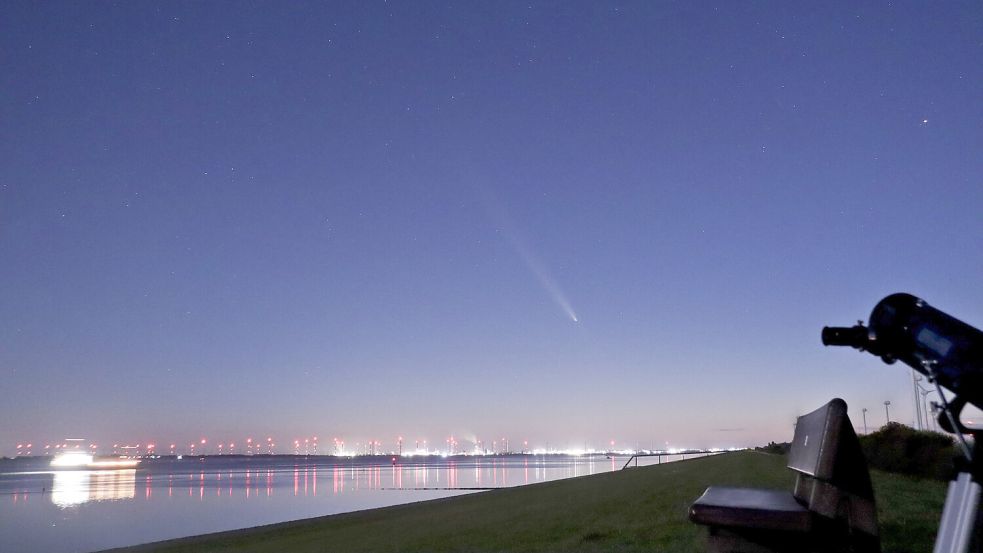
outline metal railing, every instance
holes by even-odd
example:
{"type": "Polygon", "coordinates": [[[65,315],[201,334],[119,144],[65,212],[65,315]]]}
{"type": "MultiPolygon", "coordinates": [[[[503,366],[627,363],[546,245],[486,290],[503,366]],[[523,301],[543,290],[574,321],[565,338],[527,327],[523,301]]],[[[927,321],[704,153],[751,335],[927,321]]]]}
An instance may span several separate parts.
{"type": "Polygon", "coordinates": [[[714,452],[713,451],[707,450],[687,450],[683,451],[670,452],[637,453],[632,455],[621,469],[623,470],[628,468],[634,460],[634,466],[638,467],[638,457],[658,457],[658,464],[661,464],[663,456],[667,457],[677,455],[685,459],[687,455],[702,455],[707,456],[714,452]]]}

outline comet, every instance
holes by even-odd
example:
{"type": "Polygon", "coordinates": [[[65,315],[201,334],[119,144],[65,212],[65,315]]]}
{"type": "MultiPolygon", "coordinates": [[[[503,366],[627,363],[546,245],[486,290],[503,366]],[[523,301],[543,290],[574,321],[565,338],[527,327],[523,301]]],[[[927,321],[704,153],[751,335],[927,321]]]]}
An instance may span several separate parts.
{"type": "Polygon", "coordinates": [[[544,263],[528,249],[515,233],[506,233],[515,250],[528,268],[554,302],[572,322],[579,323],[579,319],[571,304],[562,290],[552,277],[544,263]]]}
{"type": "Polygon", "coordinates": [[[526,266],[547,294],[566,316],[574,323],[579,323],[580,319],[563,291],[553,278],[547,266],[527,245],[520,235],[504,207],[494,196],[490,190],[484,189],[481,194],[492,218],[500,226],[503,234],[526,266]]]}

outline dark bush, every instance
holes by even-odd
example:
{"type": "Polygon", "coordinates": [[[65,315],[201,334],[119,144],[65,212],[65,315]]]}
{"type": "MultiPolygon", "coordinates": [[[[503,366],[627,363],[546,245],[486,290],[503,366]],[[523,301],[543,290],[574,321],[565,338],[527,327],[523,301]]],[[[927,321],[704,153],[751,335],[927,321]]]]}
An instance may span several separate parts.
{"type": "Polygon", "coordinates": [[[788,453],[791,444],[788,442],[777,443],[773,441],[764,446],[756,447],[755,450],[766,453],[783,455],[788,453]]]}
{"type": "Polygon", "coordinates": [[[958,453],[953,438],[949,435],[926,431],[920,431],[892,421],[871,434],[860,436],[861,445],[870,467],[885,471],[941,480],[948,480],[952,475],[954,458],[958,453]]]}

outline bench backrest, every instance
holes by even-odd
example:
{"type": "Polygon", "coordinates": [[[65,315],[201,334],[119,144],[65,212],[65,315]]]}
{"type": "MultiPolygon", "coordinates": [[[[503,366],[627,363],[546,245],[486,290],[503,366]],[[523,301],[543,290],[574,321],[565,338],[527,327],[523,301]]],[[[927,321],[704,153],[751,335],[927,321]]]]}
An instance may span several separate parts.
{"type": "Polygon", "coordinates": [[[830,518],[847,518],[852,527],[857,527],[877,536],[876,516],[873,491],[866,461],[857,437],[847,414],[847,404],[841,399],[835,398],[817,410],[798,418],[788,458],[788,468],[798,473],[793,495],[812,511],[830,518]]]}

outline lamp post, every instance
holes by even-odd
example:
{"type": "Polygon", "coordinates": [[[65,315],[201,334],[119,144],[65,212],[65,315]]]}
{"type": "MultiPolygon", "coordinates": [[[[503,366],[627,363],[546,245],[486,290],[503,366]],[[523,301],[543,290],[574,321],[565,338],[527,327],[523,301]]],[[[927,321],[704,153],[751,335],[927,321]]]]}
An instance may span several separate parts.
{"type": "Polygon", "coordinates": [[[937,391],[934,389],[925,389],[919,383],[918,390],[922,397],[923,407],[923,411],[925,414],[925,430],[932,430],[934,425],[937,430],[937,423],[934,416],[930,417],[929,403],[927,399],[927,395],[937,391]]]}
{"type": "Polygon", "coordinates": [[[917,427],[919,430],[924,429],[921,403],[919,400],[919,389],[920,385],[917,383],[922,379],[912,369],[913,395],[917,427]]]}
{"type": "Polygon", "coordinates": [[[864,432],[865,436],[868,433],[866,417],[866,414],[868,410],[867,408],[863,408],[862,411],[864,428],[864,432]]]}
{"type": "Polygon", "coordinates": [[[890,423],[889,408],[889,407],[891,403],[888,399],[884,403],[886,414],[887,423],[890,423]]]}

